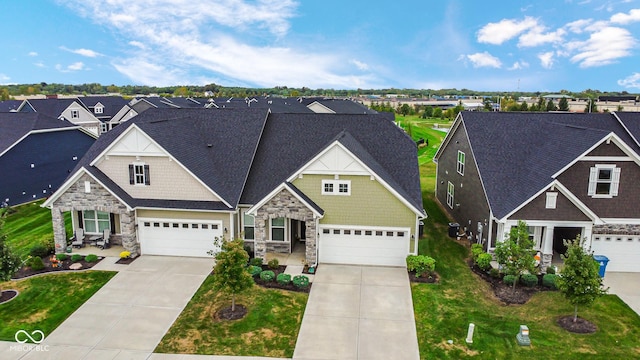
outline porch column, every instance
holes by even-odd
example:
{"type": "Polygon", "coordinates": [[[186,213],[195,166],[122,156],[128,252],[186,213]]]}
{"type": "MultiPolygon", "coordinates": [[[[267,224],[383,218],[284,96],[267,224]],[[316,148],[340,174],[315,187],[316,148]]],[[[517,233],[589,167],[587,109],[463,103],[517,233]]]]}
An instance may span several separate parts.
{"type": "Polygon", "coordinates": [[[266,235],[265,226],[266,220],[262,216],[258,216],[256,213],[254,227],[254,256],[261,259],[266,260],[266,242],[265,233],[266,235]]]}
{"type": "Polygon", "coordinates": [[[544,233],[545,235],[542,246],[542,250],[541,269],[543,273],[546,273],[546,268],[551,265],[552,261],[553,253],[553,244],[554,226],[547,226],[544,233]]]}
{"type": "Polygon", "coordinates": [[[139,243],[137,240],[136,227],[135,220],[135,216],[133,211],[120,214],[120,220],[122,239],[122,244],[123,248],[131,253],[131,256],[135,257],[140,254],[140,250],[139,243]]]}
{"type": "Polygon", "coordinates": [[[52,207],[51,211],[54,237],[55,249],[55,253],[61,253],[65,252],[67,246],[67,242],[65,226],[64,219],[61,209],[56,207],[52,207]]]}
{"type": "Polygon", "coordinates": [[[317,236],[316,221],[315,217],[309,217],[305,222],[305,234],[306,238],[305,247],[305,257],[308,265],[312,266],[317,263],[316,252],[317,240],[317,236]]]}

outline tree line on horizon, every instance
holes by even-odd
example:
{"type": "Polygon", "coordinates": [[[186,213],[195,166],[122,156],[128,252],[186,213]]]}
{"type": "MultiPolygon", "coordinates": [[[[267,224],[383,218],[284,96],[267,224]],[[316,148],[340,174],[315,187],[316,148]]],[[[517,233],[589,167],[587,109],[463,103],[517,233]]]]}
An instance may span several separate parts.
{"type": "MultiPolygon", "coordinates": [[[[204,97],[206,93],[216,97],[230,97],[279,96],[287,97],[310,96],[343,97],[352,97],[393,94],[411,98],[426,98],[452,96],[467,97],[503,97],[515,99],[522,97],[538,97],[552,92],[533,92],[517,91],[513,92],[501,91],[478,91],[467,89],[399,89],[395,88],[373,89],[329,89],[319,88],[313,89],[306,87],[296,88],[284,86],[278,86],[269,88],[227,87],[215,84],[210,84],[201,86],[193,85],[186,86],[182,85],[162,87],[138,85],[102,85],[98,83],[90,83],[73,85],[67,84],[41,82],[33,84],[13,84],[0,86],[0,100],[7,100],[14,96],[44,94],[77,95],[100,94],[104,95],[117,93],[126,96],[157,94],[161,96],[204,97]]],[[[587,89],[579,92],[572,92],[568,90],[561,90],[555,93],[583,99],[590,98],[594,99],[600,96],[612,96],[635,95],[626,91],[614,92],[602,91],[595,89],[587,89]]]]}

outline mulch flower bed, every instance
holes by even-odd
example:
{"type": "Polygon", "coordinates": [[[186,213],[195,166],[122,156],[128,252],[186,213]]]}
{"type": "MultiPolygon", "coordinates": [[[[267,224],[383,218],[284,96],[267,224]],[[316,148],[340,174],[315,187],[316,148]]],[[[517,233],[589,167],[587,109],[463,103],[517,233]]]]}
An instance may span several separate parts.
{"type": "Polygon", "coordinates": [[[578,317],[576,321],[577,322],[573,322],[573,316],[564,316],[557,319],[557,324],[564,329],[570,332],[576,333],[585,334],[595,333],[597,330],[597,326],[589,321],[585,319],[578,317]]]}
{"type": "MultiPolygon", "coordinates": [[[[261,279],[259,275],[254,277],[254,280],[257,285],[267,288],[273,288],[291,291],[309,293],[311,286],[304,288],[297,288],[291,281],[289,284],[283,285],[279,283],[274,279],[273,281],[265,281],[261,279]]],[[[280,273],[284,273],[287,266],[281,265],[275,270],[268,267],[268,265],[263,265],[262,267],[263,271],[268,270],[274,271],[276,278],[280,273]]]]}
{"type": "Polygon", "coordinates": [[[496,278],[491,276],[486,272],[480,269],[477,265],[473,264],[473,260],[468,260],[468,264],[471,270],[491,285],[492,288],[496,297],[506,305],[513,304],[524,304],[535,294],[542,291],[553,291],[555,290],[540,285],[542,282],[542,276],[538,276],[539,280],[538,285],[531,287],[526,287],[516,283],[515,292],[511,286],[504,283],[501,278],[496,278]]]}
{"type": "Polygon", "coordinates": [[[248,311],[246,307],[240,304],[235,304],[235,311],[233,311],[231,306],[226,307],[216,312],[213,319],[222,320],[237,320],[242,318],[246,315],[248,311]]]}
{"type": "Polygon", "coordinates": [[[138,258],[138,257],[133,258],[129,257],[130,258],[121,258],[116,261],[116,264],[122,264],[126,265],[131,264],[134,260],[138,258]]]}
{"type": "Polygon", "coordinates": [[[5,290],[1,291],[0,296],[0,304],[4,303],[9,301],[18,295],[18,291],[16,290],[11,289],[9,290],[5,290]]]}
{"type": "MultiPolygon", "coordinates": [[[[41,260],[43,260],[44,268],[40,270],[35,271],[26,265],[22,267],[13,275],[12,279],[20,279],[39,274],[53,272],[74,270],[69,268],[69,266],[75,263],[71,261],[70,257],[66,260],[62,261],[58,261],[58,267],[53,267],[50,257],[46,257],[41,260]]],[[[76,262],[82,265],[82,269],[88,269],[94,266],[104,258],[98,256],[98,260],[95,262],[87,262],[83,259],[76,262]]]]}
{"type": "Polygon", "coordinates": [[[433,284],[435,283],[439,283],[440,275],[435,272],[432,273],[425,277],[419,277],[417,276],[415,271],[408,271],[409,278],[411,282],[422,283],[429,283],[433,284]]]}

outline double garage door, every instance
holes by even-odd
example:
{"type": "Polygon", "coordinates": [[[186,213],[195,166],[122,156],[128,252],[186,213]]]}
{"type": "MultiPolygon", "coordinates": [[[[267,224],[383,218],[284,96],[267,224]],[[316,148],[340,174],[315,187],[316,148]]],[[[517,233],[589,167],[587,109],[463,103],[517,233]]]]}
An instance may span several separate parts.
{"type": "Polygon", "coordinates": [[[214,249],[214,241],[216,237],[222,238],[223,234],[223,225],[221,221],[192,220],[182,219],[162,219],[138,218],[138,233],[142,255],[163,255],[178,256],[201,257],[212,257],[206,253],[214,249]]]}
{"type": "Polygon", "coordinates": [[[397,266],[406,266],[406,257],[409,253],[410,241],[410,228],[376,228],[321,225],[319,230],[318,253],[320,263],[372,265],[397,266]]]}
{"type": "Polygon", "coordinates": [[[603,255],[609,258],[609,262],[605,271],[624,272],[640,272],[640,236],[628,235],[618,235],[596,234],[592,236],[591,249],[595,255],[603,255]]]}

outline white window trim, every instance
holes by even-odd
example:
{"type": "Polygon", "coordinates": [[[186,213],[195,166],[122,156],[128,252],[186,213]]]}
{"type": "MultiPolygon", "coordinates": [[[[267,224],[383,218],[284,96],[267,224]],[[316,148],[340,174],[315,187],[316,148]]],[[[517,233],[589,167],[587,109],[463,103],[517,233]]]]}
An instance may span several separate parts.
{"type": "Polygon", "coordinates": [[[242,231],[244,240],[248,240],[253,241],[255,240],[255,216],[248,214],[245,212],[243,212],[242,215],[242,231]],[[247,239],[246,236],[246,228],[253,228],[254,230],[254,237],[250,239],[247,239]],[[245,216],[248,216],[252,218],[254,222],[252,226],[246,224],[245,216]]]}
{"type": "Polygon", "coordinates": [[[453,183],[449,182],[448,181],[447,192],[447,196],[446,201],[447,199],[447,204],[452,210],[454,207],[454,202],[455,188],[453,183]]]}
{"type": "Polygon", "coordinates": [[[595,166],[590,168],[590,175],[589,180],[588,195],[593,198],[611,198],[618,195],[619,184],[620,174],[621,169],[614,164],[596,164],[595,166]],[[610,183],[609,194],[596,194],[597,188],[599,171],[604,169],[605,170],[611,170],[611,174],[612,174],[610,183]]]}
{"type": "Polygon", "coordinates": [[[104,108],[101,106],[98,106],[94,107],[94,113],[97,114],[103,114],[103,112],[104,108]]]}
{"type": "Polygon", "coordinates": [[[144,165],[146,165],[145,163],[139,162],[134,162],[133,165],[133,170],[134,186],[146,186],[146,179],[147,175],[144,169],[144,165]],[[139,166],[142,170],[142,174],[138,174],[137,170],[139,166]],[[138,176],[142,175],[142,182],[138,182],[138,176]]]}
{"type": "Polygon", "coordinates": [[[557,203],[558,192],[547,192],[546,195],[546,201],[545,208],[548,209],[556,209],[557,203]]]}
{"type": "Polygon", "coordinates": [[[105,220],[108,224],[108,225],[107,229],[111,229],[111,216],[109,212],[105,212],[94,210],[83,210],[82,213],[82,224],[83,228],[87,234],[99,234],[103,232],[99,231],[100,228],[99,223],[101,222],[105,222],[105,220]],[[87,232],[86,229],[86,221],[90,221],[94,222],[95,228],[98,232],[87,232]],[[87,219],[85,215],[86,211],[93,211],[95,216],[95,218],[91,219],[87,219]],[[98,219],[98,213],[104,213],[108,215],[106,219],[98,219]]]}
{"type": "Polygon", "coordinates": [[[71,109],[70,112],[71,115],[70,115],[72,119],[76,119],[80,118],[80,110],[78,109],[71,109]],[[74,115],[75,113],[75,117],[74,115]]]}
{"type": "Polygon", "coordinates": [[[460,175],[464,176],[464,172],[465,166],[466,157],[465,153],[459,150],[458,152],[457,159],[457,171],[460,175]],[[462,161],[460,161],[461,157],[460,155],[462,155],[462,161]]]}
{"type": "Polygon", "coordinates": [[[287,218],[272,218],[274,219],[270,219],[270,240],[272,241],[283,242],[287,242],[287,222],[288,224],[287,218]],[[283,240],[274,240],[273,237],[273,230],[275,229],[283,229],[283,240]],[[283,219],[284,221],[283,225],[282,226],[278,225],[278,226],[273,225],[273,220],[275,220],[276,219],[283,219]]]}
{"type": "Polygon", "coordinates": [[[329,195],[350,196],[351,194],[351,180],[322,180],[321,189],[321,195],[329,195]],[[332,192],[326,191],[325,184],[333,184],[332,192]],[[340,185],[347,185],[347,192],[339,192],[340,185]]]}

